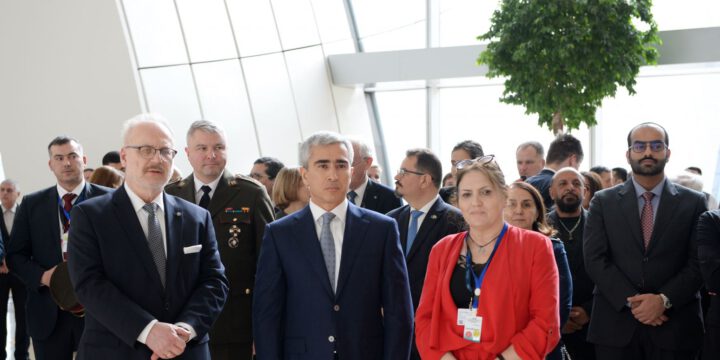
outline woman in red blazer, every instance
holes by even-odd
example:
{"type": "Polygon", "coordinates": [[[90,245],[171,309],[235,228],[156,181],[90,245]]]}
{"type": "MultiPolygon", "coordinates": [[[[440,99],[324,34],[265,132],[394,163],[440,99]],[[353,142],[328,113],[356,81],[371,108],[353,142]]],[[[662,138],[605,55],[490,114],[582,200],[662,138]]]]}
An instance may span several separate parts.
{"type": "Polygon", "coordinates": [[[514,359],[543,359],[559,342],[558,289],[558,273],[550,240],[541,234],[507,225],[503,219],[503,210],[506,205],[507,189],[502,172],[491,156],[459,162],[457,175],[458,203],[470,231],[447,236],[435,245],[431,252],[425,282],[416,315],[416,341],[422,360],[514,359]],[[459,320],[466,325],[458,325],[459,320]]]}

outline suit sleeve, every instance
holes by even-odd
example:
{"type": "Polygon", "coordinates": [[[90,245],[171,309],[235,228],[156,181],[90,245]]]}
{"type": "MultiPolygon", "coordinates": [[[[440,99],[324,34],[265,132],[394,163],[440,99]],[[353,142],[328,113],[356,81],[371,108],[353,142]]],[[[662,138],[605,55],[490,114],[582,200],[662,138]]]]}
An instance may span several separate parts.
{"type": "Polygon", "coordinates": [[[255,199],[253,221],[255,236],[255,241],[256,257],[259,256],[261,249],[261,244],[267,224],[275,220],[274,217],[273,205],[264,188],[259,188],[255,199]]]}
{"type": "Polygon", "coordinates": [[[46,269],[42,267],[36,262],[32,260],[32,245],[30,237],[30,230],[32,226],[30,222],[30,208],[33,203],[31,199],[27,199],[18,206],[12,229],[13,229],[10,240],[6,245],[7,257],[8,264],[12,272],[19,276],[29,290],[37,291],[42,287],[41,278],[46,269]]]}
{"type": "Polygon", "coordinates": [[[201,261],[196,286],[189,299],[176,321],[186,323],[193,327],[199,339],[203,337],[210,329],[222,310],[228,295],[228,282],[224,274],[224,267],[221,262],[216,241],[212,220],[208,212],[203,212],[205,217],[202,228],[204,233],[199,234],[202,246],[201,261]]]}
{"type": "Polygon", "coordinates": [[[690,234],[681,234],[681,236],[689,236],[689,242],[687,252],[687,261],[684,267],[664,284],[660,288],[658,292],[666,295],[673,305],[673,307],[681,307],[696,299],[696,294],[702,285],[702,278],[699,267],[698,256],[697,227],[697,223],[700,216],[707,210],[704,196],[697,195],[693,210],[692,223],[690,229],[690,234]]]}
{"type": "Polygon", "coordinates": [[[441,279],[441,275],[442,271],[441,266],[442,262],[441,259],[442,253],[439,247],[435,246],[431,251],[428,263],[426,276],[415,318],[415,339],[418,351],[422,359],[432,360],[439,359],[444,355],[444,352],[436,351],[430,347],[431,327],[433,316],[433,308],[436,301],[436,297],[442,295],[435,292],[441,279]]]}
{"type": "Polygon", "coordinates": [[[513,336],[511,342],[519,356],[523,359],[543,359],[557,344],[560,338],[559,311],[559,279],[557,267],[554,258],[552,246],[549,239],[545,238],[543,242],[537,242],[528,250],[523,249],[523,251],[533,251],[530,269],[530,290],[529,308],[530,320],[525,328],[513,336]]]}
{"type": "Polygon", "coordinates": [[[606,229],[604,204],[601,195],[597,195],[592,199],[584,230],[584,237],[583,241],[585,266],[587,273],[601,293],[613,307],[618,312],[626,307],[627,298],[638,294],[638,290],[634,287],[612,261],[612,256],[606,229]]]}
{"type": "Polygon", "coordinates": [[[559,311],[560,317],[560,328],[564,325],[568,319],[572,304],[573,289],[572,276],[564,247],[562,242],[553,242],[553,247],[556,264],[558,269],[559,281],[560,307],[559,311]]]}
{"type": "Polygon", "coordinates": [[[698,222],[697,228],[697,232],[699,263],[700,269],[705,282],[705,286],[709,292],[720,293],[720,209],[702,214],[698,222]]]}
{"type": "Polygon", "coordinates": [[[75,206],[72,211],[73,226],[68,243],[68,267],[71,280],[79,302],[104,326],[129,346],[133,347],[139,334],[155,317],[131,300],[106,277],[97,234],[92,221],[86,213],[82,206],[75,206]]]}
{"type": "Polygon", "coordinates": [[[384,360],[409,359],[412,338],[413,324],[413,309],[405,258],[400,246],[396,221],[388,222],[383,263],[382,292],[382,298],[384,318],[384,360]]]}
{"type": "Polygon", "coordinates": [[[283,359],[283,333],[282,328],[286,297],[285,277],[278,252],[275,236],[272,226],[268,226],[265,230],[257,268],[255,290],[253,300],[253,322],[252,327],[256,351],[259,359],[283,359]]]}

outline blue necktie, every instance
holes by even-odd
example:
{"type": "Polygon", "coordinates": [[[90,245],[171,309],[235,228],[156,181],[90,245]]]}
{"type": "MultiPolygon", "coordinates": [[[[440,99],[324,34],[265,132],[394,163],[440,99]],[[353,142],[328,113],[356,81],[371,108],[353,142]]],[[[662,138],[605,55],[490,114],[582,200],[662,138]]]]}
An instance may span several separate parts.
{"type": "Polygon", "coordinates": [[[406,251],[406,255],[409,254],[411,248],[417,234],[418,228],[418,219],[424,212],[417,210],[413,210],[411,213],[411,218],[408,232],[407,237],[406,251]]]}
{"type": "Polygon", "coordinates": [[[148,245],[161,280],[163,287],[165,287],[166,261],[165,253],[162,234],[159,221],[157,218],[156,213],[157,206],[154,202],[143,205],[143,209],[148,213],[148,233],[147,235],[148,245]]]}
{"type": "Polygon", "coordinates": [[[355,200],[357,196],[357,194],[356,192],[351,190],[347,195],[348,200],[355,205],[355,200]]]}
{"type": "Polygon", "coordinates": [[[320,243],[331,286],[335,290],[335,245],[333,236],[331,230],[330,225],[335,216],[336,215],[330,212],[326,212],[322,217],[323,220],[320,237],[320,243]]]}

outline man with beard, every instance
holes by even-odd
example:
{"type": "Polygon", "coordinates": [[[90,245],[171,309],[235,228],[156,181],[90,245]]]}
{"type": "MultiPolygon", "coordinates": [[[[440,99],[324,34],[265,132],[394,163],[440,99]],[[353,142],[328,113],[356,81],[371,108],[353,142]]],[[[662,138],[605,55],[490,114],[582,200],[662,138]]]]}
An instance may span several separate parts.
{"type": "Polygon", "coordinates": [[[550,193],[555,203],[555,209],[548,214],[548,221],[558,232],[558,236],[564,243],[573,282],[572,306],[568,320],[562,328],[562,339],[572,358],[583,359],[595,359],[594,346],[586,341],[587,331],[587,324],[590,319],[593,297],[592,293],[594,285],[588,276],[584,267],[582,242],[583,236],[583,228],[588,213],[582,208],[584,189],[584,176],[573,168],[567,167],[558,171],[553,177],[550,189],[550,193]]]}
{"type": "MultiPolygon", "coordinates": [[[[405,254],[414,312],[418,306],[431,250],[438,241],[447,235],[460,232],[464,226],[462,214],[458,209],[446,203],[439,197],[438,192],[442,175],[442,166],[440,160],[428,149],[414,149],[407,151],[399,172],[395,177],[396,183],[396,193],[404,198],[409,204],[389,212],[387,215],[395,219],[399,226],[400,242],[405,254]]],[[[421,359],[413,340],[410,359],[421,359]]]]}
{"type": "Polygon", "coordinates": [[[698,264],[696,229],[698,218],[706,209],[704,196],[700,193],[672,183],[666,179],[664,168],[671,155],[668,134],[662,126],[654,123],[641,123],[628,133],[626,157],[633,170],[633,177],[623,184],[597,193],[592,201],[584,232],[584,255],[587,272],[596,285],[593,308],[588,333],[588,341],[595,344],[597,359],[694,359],[702,343],[703,329],[698,291],[702,282],[698,264]]]}

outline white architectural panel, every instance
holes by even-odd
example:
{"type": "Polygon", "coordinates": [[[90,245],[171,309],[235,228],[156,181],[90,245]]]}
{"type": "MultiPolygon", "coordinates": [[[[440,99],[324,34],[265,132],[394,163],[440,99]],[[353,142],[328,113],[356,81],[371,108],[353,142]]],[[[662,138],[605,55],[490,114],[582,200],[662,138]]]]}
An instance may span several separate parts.
{"type": "Polygon", "coordinates": [[[191,62],[197,62],[236,58],[237,54],[228,16],[225,6],[224,0],[176,0],[177,6],[189,53],[191,62]]]}
{"type": "Polygon", "coordinates": [[[269,0],[226,0],[238,48],[242,57],[278,52],[281,50],[279,38],[272,8],[269,0]]]}
{"type": "Polygon", "coordinates": [[[188,62],[186,51],[176,9],[172,0],[156,0],[152,1],[138,0],[123,0],[123,5],[139,67],[147,67],[180,64],[188,62]]]}
{"type": "Polygon", "coordinates": [[[280,37],[283,50],[290,50],[320,44],[320,40],[317,27],[312,9],[309,0],[271,0],[280,37]]]}

